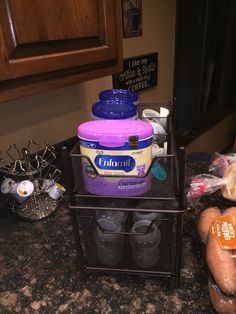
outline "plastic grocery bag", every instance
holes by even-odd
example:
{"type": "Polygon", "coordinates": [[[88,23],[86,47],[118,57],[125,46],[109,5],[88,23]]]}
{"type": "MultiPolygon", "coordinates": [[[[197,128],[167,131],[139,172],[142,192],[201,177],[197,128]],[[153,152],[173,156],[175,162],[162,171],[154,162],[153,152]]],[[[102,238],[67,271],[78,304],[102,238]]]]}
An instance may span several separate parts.
{"type": "Polygon", "coordinates": [[[212,161],[209,167],[209,172],[214,175],[222,177],[224,176],[225,171],[228,167],[230,165],[234,162],[236,161],[236,154],[234,153],[224,154],[224,155],[217,153],[215,153],[212,159],[212,161]]]}
{"type": "Polygon", "coordinates": [[[236,161],[226,168],[223,178],[209,174],[202,174],[194,176],[191,181],[189,189],[187,195],[187,199],[192,206],[204,195],[212,194],[219,190],[221,190],[223,197],[232,201],[236,201],[236,161]]]}

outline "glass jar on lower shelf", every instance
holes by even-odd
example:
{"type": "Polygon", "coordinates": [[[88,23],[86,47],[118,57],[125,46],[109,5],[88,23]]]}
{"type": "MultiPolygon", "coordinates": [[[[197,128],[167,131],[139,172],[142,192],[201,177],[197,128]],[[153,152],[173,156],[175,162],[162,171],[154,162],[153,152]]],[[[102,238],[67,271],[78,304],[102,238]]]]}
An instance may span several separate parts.
{"type": "Polygon", "coordinates": [[[159,246],[161,239],[161,234],[159,229],[155,223],[152,223],[148,220],[140,220],[133,224],[131,231],[132,233],[129,237],[130,242],[132,249],[132,255],[136,265],[142,268],[150,268],[154,267],[157,263],[159,259],[159,246]]]}
{"type": "MultiPolygon", "coordinates": [[[[123,256],[124,239],[124,235],[120,234],[112,233],[105,233],[97,226],[94,231],[94,239],[96,244],[96,248],[97,256],[100,262],[104,265],[108,266],[112,266],[118,264],[121,260],[123,256]]],[[[117,230],[115,231],[119,231],[121,230],[117,230]]]]}
{"type": "Polygon", "coordinates": [[[101,210],[97,210],[96,213],[95,217],[98,224],[101,228],[102,230],[109,231],[116,231],[122,229],[122,231],[125,227],[126,221],[128,215],[127,212],[123,211],[101,210]]]}

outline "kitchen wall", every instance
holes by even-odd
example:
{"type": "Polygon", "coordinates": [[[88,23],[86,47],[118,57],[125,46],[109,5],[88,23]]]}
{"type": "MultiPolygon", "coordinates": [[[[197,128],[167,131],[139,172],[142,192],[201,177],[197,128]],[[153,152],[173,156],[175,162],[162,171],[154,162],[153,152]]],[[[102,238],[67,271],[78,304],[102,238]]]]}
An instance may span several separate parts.
{"type": "Polygon", "coordinates": [[[158,83],[156,87],[144,90],[139,93],[139,99],[142,101],[157,100],[169,101],[172,97],[174,64],[175,38],[175,0],[169,0],[165,1],[159,0],[142,0],[143,8],[143,35],[140,37],[136,37],[125,39],[123,39],[123,45],[124,57],[130,57],[147,53],[158,52],[158,83]]]}
{"type": "Polygon", "coordinates": [[[214,152],[219,152],[231,149],[236,138],[236,127],[235,129],[236,121],[236,112],[223,120],[217,124],[209,130],[193,141],[186,147],[186,152],[187,154],[198,151],[211,153],[214,152]]]}
{"type": "MultiPolygon", "coordinates": [[[[5,151],[11,143],[16,143],[19,147],[23,147],[29,139],[33,139],[37,142],[42,143],[46,141],[51,144],[55,144],[76,135],[76,128],[80,123],[89,119],[91,106],[97,100],[99,91],[112,87],[112,79],[111,76],[99,79],[61,89],[0,104],[0,150],[5,151]]],[[[141,101],[157,100],[162,101],[170,100],[172,96],[174,61],[174,43],[175,21],[175,0],[146,0],[142,1],[143,7],[143,35],[138,37],[123,39],[123,49],[125,58],[154,52],[158,52],[159,65],[158,66],[158,86],[143,91],[138,94],[141,101]]]]}
{"type": "MultiPolygon", "coordinates": [[[[21,147],[31,138],[40,143],[46,141],[51,144],[55,144],[75,135],[78,124],[90,118],[90,114],[91,105],[97,100],[99,91],[112,87],[112,77],[111,76],[61,89],[0,104],[0,150],[5,151],[11,143],[15,143],[21,147]]],[[[140,100],[169,100],[172,94],[173,74],[174,40],[175,16],[175,0],[146,0],[142,2],[143,4],[143,35],[124,40],[124,57],[128,57],[157,51],[159,55],[158,86],[140,93],[140,100]]]]}
{"type": "Polygon", "coordinates": [[[20,99],[15,101],[6,102],[0,104],[0,136],[1,150],[4,151],[11,143],[15,143],[23,148],[28,139],[33,139],[39,143],[46,141],[51,144],[55,144],[76,135],[76,127],[82,122],[89,119],[89,110],[90,106],[96,99],[98,92],[102,89],[110,87],[110,78],[105,78],[94,81],[45,93],[20,99]]]}

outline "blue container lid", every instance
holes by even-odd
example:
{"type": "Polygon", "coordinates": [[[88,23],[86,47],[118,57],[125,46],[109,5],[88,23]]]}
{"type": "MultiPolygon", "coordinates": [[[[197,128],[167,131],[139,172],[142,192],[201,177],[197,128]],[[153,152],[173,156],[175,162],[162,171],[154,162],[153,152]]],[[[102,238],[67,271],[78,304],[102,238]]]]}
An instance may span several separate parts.
{"type": "Polygon", "coordinates": [[[133,103],[126,101],[122,101],[108,100],[106,101],[99,101],[95,103],[92,107],[92,115],[93,115],[95,119],[96,117],[100,119],[127,119],[136,117],[137,113],[137,109],[135,105],[133,103]]]}
{"type": "Polygon", "coordinates": [[[138,101],[138,95],[136,92],[128,90],[122,89],[109,89],[101,92],[100,91],[99,98],[100,100],[105,101],[103,100],[114,99],[112,100],[116,99],[118,100],[129,101],[135,103],[138,101]]]}

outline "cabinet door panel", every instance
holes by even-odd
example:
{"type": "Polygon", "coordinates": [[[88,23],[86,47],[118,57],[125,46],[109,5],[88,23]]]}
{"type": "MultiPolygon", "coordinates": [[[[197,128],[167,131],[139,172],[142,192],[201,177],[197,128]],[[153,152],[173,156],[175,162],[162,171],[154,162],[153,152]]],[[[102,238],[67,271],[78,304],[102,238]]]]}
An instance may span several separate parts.
{"type": "Polygon", "coordinates": [[[1,29],[4,45],[0,45],[0,55],[2,66],[2,71],[0,71],[0,80],[11,79],[60,70],[106,61],[111,61],[117,58],[116,40],[115,9],[114,1],[108,0],[9,0],[2,0],[0,3],[0,13],[1,29]]]}
{"type": "Polygon", "coordinates": [[[57,1],[39,0],[24,0],[25,6],[22,6],[21,1],[13,0],[8,0],[8,6],[10,9],[11,19],[13,23],[13,27],[12,31],[16,34],[12,34],[18,39],[18,44],[55,40],[68,39],[83,37],[99,36],[98,31],[98,20],[96,10],[96,0],[88,0],[81,5],[79,1],[75,0],[57,1]]]}

